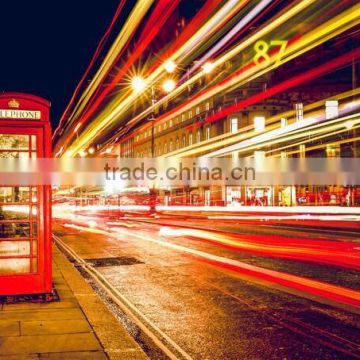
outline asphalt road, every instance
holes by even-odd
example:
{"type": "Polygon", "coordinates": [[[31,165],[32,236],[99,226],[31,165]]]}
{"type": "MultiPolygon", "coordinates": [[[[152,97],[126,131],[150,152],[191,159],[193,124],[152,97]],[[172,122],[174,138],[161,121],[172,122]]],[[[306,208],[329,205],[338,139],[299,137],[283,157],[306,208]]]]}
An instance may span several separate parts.
{"type": "Polygon", "coordinates": [[[311,231],[270,226],[264,227],[260,224],[216,223],[212,220],[174,223],[163,219],[120,219],[92,216],[61,216],[55,222],[54,233],[83,259],[93,266],[153,325],[171,339],[186,357],[201,359],[341,359],[360,358],[360,341],[359,332],[360,322],[359,263],[358,238],[352,234],[337,235],[334,231],[311,231]]]}

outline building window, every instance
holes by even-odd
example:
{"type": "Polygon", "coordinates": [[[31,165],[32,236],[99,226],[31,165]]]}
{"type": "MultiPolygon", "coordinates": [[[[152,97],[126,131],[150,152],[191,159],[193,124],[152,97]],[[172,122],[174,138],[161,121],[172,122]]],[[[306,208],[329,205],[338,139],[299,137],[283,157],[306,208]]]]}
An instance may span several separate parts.
{"type": "Polygon", "coordinates": [[[164,154],[166,154],[168,150],[167,149],[167,142],[165,142],[164,145],[164,154]]]}
{"type": "Polygon", "coordinates": [[[210,126],[209,126],[205,128],[205,139],[208,140],[210,139],[210,126]]]}
{"type": "Polygon", "coordinates": [[[303,105],[302,103],[299,103],[295,104],[296,121],[302,121],[303,119],[304,114],[303,105]]]}
{"type": "Polygon", "coordinates": [[[326,110],[326,119],[333,119],[338,117],[339,116],[338,101],[336,100],[329,100],[325,102],[326,110]]]}
{"type": "Polygon", "coordinates": [[[210,110],[210,103],[208,102],[206,102],[205,106],[205,110],[208,111],[210,110]]]}
{"type": "Polygon", "coordinates": [[[170,120],[169,123],[169,127],[172,127],[173,125],[173,120],[170,120]]]}
{"type": "Polygon", "coordinates": [[[186,137],[184,134],[182,137],[182,147],[186,147],[186,137]]]}
{"type": "Polygon", "coordinates": [[[198,105],[196,108],[196,114],[197,116],[200,112],[200,108],[198,105]]]}
{"type": "Polygon", "coordinates": [[[192,145],[193,143],[193,135],[192,131],[189,135],[189,145],[192,145]]]}
{"type": "Polygon", "coordinates": [[[256,151],[255,150],[254,155],[255,160],[261,160],[265,158],[266,156],[265,151],[256,151]]]}
{"type": "Polygon", "coordinates": [[[185,120],[185,114],[182,114],[181,117],[181,121],[184,122],[185,120]]]}
{"type": "Polygon", "coordinates": [[[199,143],[201,140],[201,134],[200,130],[197,130],[196,135],[196,143],[199,143]]]}
{"type": "Polygon", "coordinates": [[[173,142],[174,141],[170,140],[169,145],[169,151],[172,152],[173,150],[173,142]]]}
{"type": "Polygon", "coordinates": [[[190,120],[193,116],[193,113],[191,109],[188,113],[188,117],[190,120]]]}
{"type": "Polygon", "coordinates": [[[178,150],[179,148],[179,144],[180,146],[179,142],[179,138],[176,138],[175,145],[175,149],[178,150]]]}
{"type": "Polygon", "coordinates": [[[254,119],[254,128],[256,132],[260,132],[265,130],[265,117],[261,116],[255,116],[254,119]]]}
{"type": "Polygon", "coordinates": [[[340,155],[340,145],[338,144],[334,145],[335,144],[331,145],[327,145],[326,148],[326,153],[327,157],[339,157],[340,155]]]}
{"type": "Polygon", "coordinates": [[[167,122],[165,122],[164,125],[164,130],[166,130],[167,126],[167,122]]]}
{"type": "Polygon", "coordinates": [[[230,121],[230,129],[231,133],[236,133],[238,130],[238,118],[231,118],[230,121]]]}

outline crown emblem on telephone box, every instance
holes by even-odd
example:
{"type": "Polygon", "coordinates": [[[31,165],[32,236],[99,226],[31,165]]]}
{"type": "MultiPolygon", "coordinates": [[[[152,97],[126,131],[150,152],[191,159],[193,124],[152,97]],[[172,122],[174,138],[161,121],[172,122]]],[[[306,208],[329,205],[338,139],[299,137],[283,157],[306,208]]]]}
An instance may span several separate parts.
{"type": "Polygon", "coordinates": [[[13,99],[8,102],[8,106],[11,108],[19,108],[20,104],[19,102],[14,99],[13,99]]]}

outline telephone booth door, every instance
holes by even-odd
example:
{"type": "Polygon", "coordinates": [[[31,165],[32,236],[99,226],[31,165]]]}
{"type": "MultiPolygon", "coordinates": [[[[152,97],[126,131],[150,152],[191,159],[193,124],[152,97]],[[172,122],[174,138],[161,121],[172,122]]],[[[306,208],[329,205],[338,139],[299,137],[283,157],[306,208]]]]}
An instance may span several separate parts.
{"type": "MultiPolygon", "coordinates": [[[[22,183],[21,176],[19,176],[19,184],[2,185],[0,178],[0,296],[13,295],[50,293],[52,289],[51,265],[51,188],[47,185],[31,185],[22,183]]],[[[49,102],[41,98],[25,94],[14,93],[0,94],[0,158],[14,158],[29,159],[47,157],[51,157],[51,133],[49,121],[49,102]]]]}

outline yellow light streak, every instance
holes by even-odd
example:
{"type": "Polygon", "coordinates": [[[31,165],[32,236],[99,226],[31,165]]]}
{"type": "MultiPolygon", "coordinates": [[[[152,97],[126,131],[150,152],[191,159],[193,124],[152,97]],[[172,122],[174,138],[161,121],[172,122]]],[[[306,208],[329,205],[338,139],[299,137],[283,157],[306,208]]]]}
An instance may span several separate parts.
{"type": "MultiPolygon", "coordinates": [[[[214,150],[214,146],[219,147],[224,147],[248,139],[255,135],[256,135],[252,124],[241,129],[241,133],[233,134],[232,133],[222,134],[218,136],[191,146],[186,149],[183,149],[172,152],[165,155],[167,157],[177,156],[188,157],[211,150],[214,150]]],[[[360,88],[351,90],[316,102],[305,106],[304,109],[305,112],[324,106],[326,100],[329,100],[334,98],[341,100],[358,95],[360,94],[360,88]]],[[[266,126],[267,131],[269,131],[279,127],[279,121],[282,117],[286,117],[289,120],[293,120],[295,115],[295,110],[290,110],[267,119],[266,126]]]]}
{"type": "MultiPolygon", "coordinates": [[[[222,85],[215,88],[208,92],[202,97],[197,98],[168,117],[176,116],[190,108],[226,89],[234,86],[238,86],[265,73],[298,56],[334,36],[359,23],[360,5],[355,5],[335,18],[316,28],[299,41],[294,43],[289,47],[288,55],[278,63],[273,55],[271,61],[272,65],[266,68],[261,70],[262,65],[250,69],[231,79],[222,85]]],[[[123,111],[127,109],[134,100],[130,95],[118,106],[111,106],[110,110],[104,112],[105,117],[99,116],[68,149],[74,151],[82,147],[100,131],[117,119],[123,111]]],[[[298,4],[274,21],[267,27],[257,32],[254,36],[250,37],[251,43],[263,35],[264,29],[268,30],[280,21],[278,20],[286,21],[295,10],[299,11],[300,5],[304,8],[314,2],[313,1],[304,1],[298,4]]],[[[151,84],[158,75],[158,71],[154,71],[150,80],[151,84]]],[[[223,60],[228,58],[230,51],[219,59],[223,60]]],[[[248,40],[238,45],[241,47],[247,45],[248,40]]],[[[219,60],[214,62],[215,67],[219,60]]],[[[181,86],[176,90],[180,91],[181,86]]],[[[173,93],[178,93],[175,89],[173,93]]],[[[193,78],[200,75],[196,74],[193,78]]]]}

